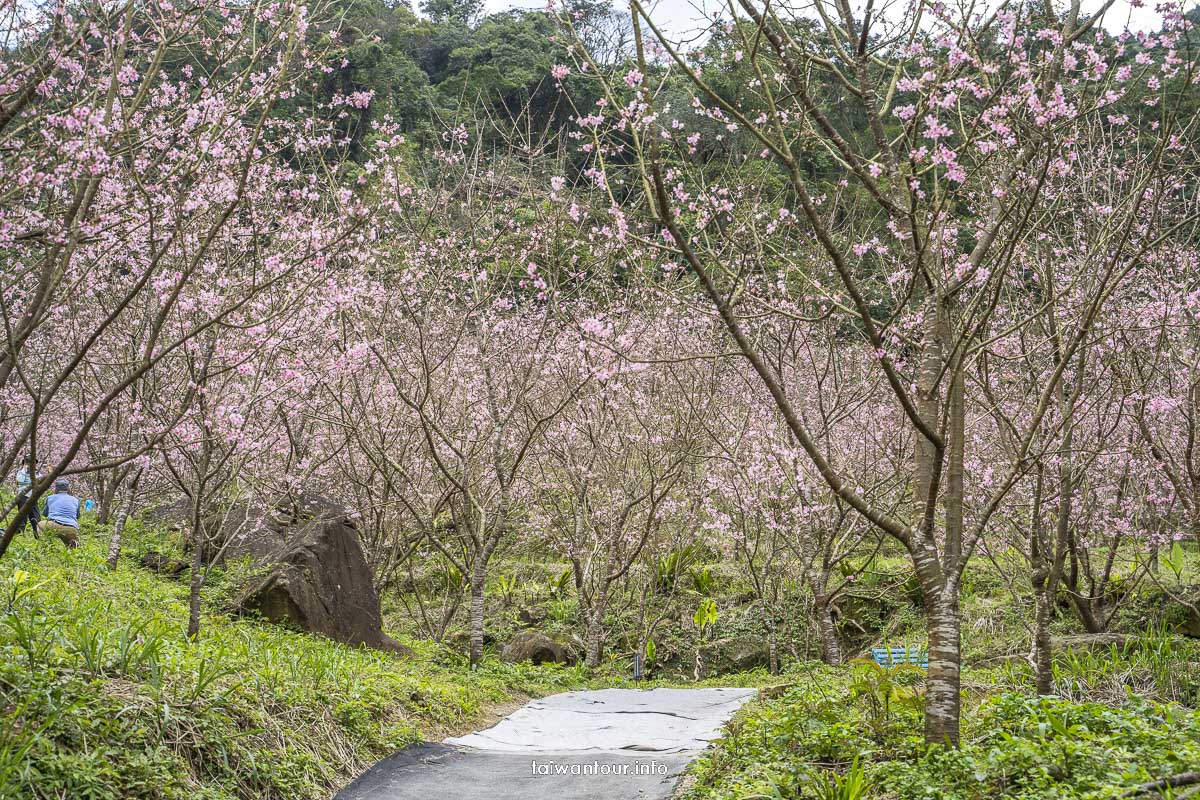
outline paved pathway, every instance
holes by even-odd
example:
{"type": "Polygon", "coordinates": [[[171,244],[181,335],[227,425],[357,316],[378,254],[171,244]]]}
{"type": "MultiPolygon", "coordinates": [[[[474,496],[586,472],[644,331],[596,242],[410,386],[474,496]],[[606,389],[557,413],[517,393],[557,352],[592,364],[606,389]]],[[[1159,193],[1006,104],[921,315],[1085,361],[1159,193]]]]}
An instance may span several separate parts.
{"type": "Polygon", "coordinates": [[[721,726],[736,709],[754,695],[754,689],[664,689],[647,690],[611,689],[560,694],[531,702],[488,730],[434,744],[424,744],[404,749],[376,765],[336,796],[335,800],[613,800],[662,800],[669,797],[684,766],[720,734],[721,726]]]}

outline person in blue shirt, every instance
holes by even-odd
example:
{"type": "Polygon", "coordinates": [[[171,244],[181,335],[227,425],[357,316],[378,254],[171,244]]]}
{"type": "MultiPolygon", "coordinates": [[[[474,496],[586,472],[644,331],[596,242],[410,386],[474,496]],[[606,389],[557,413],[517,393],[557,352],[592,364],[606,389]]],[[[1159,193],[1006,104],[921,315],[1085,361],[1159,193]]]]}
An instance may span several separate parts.
{"type": "MultiPolygon", "coordinates": [[[[35,474],[35,463],[32,455],[29,455],[17,473],[16,477],[18,501],[18,508],[25,503],[31,490],[35,474]]],[[[38,501],[34,500],[27,513],[26,520],[36,537],[39,530],[39,525],[41,518],[38,501]]]]}
{"type": "Polygon", "coordinates": [[[78,546],[79,519],[81,507],[80,500],[71,493],[69,480],[61,477],[55,481],[55,492],[45,499],[45,519],[39,524],[39,530],[55,534],[69,549],[78,546]]]}

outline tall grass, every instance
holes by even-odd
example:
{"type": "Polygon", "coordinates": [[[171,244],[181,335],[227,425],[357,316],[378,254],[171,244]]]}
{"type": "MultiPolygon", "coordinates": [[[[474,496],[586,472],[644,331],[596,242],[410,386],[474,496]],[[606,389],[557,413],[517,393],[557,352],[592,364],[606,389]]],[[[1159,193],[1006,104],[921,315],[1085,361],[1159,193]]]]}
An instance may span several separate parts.
{"type": "Polygon", "coordinates": [[[1054,687],[1056,693],[1066,698],[1079,701],[1088,700],[1119,701],[1133,695],[1200,708],[1200,645],[1175,635],[1166,625],[1150,627],[1139,636],[1131,639],[1121,646],[1113,645],[1106,649],[1067,649],[1057,654],[1053,664],[1054,687]]]}

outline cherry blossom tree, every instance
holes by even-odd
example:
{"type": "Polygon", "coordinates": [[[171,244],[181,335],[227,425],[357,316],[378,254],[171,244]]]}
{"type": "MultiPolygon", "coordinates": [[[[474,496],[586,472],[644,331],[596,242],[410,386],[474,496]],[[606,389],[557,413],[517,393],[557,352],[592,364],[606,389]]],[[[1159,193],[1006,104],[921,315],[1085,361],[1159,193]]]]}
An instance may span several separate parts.
{"type": "MultiPolygon", "coordinates": [[[[564,215],[557,209],[540,207],[531,177],[537,166],[517,156],[485,162],[479,133],[464,126],[446,131],[434,155],[443,171],[425,182],[414,181],[400,164],[382,161],[373,167],[377,173],[375,202],[383,209],[378,237],[387,249],[369,286],[361,292],[350,349],[364,372],[378,376],[376,386],[356,388],[358,395],[388,408],[389,430],[416,431],[419,442],[404,465],[395,463],[398,451],[379,452],[402,474],[411,469],[418,478],[395,487],[394,505],[403,506],[412,525],[467,581],[469,588],[470,661],[476,665],[483,659],[485,595],[489,563],[499,548],[517,535],[536,491],[528,476],[551,423],[570,405],[591,376],[577,369],[578,337],[556,316],[547,301],[552,290],[540,266],[559,258],[555,233],[564,215]],[[499,162],[512,181],[502,184],[495,172],[499,162]]],[[[371,417],[360,417],[357,424],[370,424],[371,417]]]]}
{"type": "Polygon", "coordinates": [[[1144,278],[1141,292],[1126,306],[1128,324],[1121,331],[1121,341],[1113,343],[1124,355],[1122,361],[1128,373],[1126,389],[1135,402],[1134,413],[1138,435],[1147,447],[1178,501],[1188,535],[1200,542],[1200,293],[1193,284],[1200,257],[1193,247],[1180,247],[1164,254],[1154,262],[1155,269],[1144,278]]]}
{"type": "Polygon", "coordinates": [[[638,235],[644,247],[659,241],[695,279],[694,287],[714,309],[800,447],[837,497],[906,550],[924,597],[930,649],[924,728],[927,742],[958,744],[960,715],[961,587],[963,572],[1011,491],[1025,476],[1063,378],[1115,291],[1163,248],[1194,233],[1197,209],[1186,187],[1193,182],[1196,123],[1180,113],[1197,82],[1190,27],[1178,9],[1168,9],[1162,33],[1109,35],[1101,25],[1110,4],[1086,13],[1079,3],[958,10],[919,0],[885,15],[836,0],[785,10],[747,0],[731,1],[721,40],[698,58],[674,48],[644,6],[633,0],[638,65],[620,78],[609,78],[577,44],[575,67],[603,87],[601,106],[581,111],[576,121],[597,193],[628,186],[618,206],[627,227],[636,213],[653,219],[638,235]],[[863,492],[853,465],[827,455],[801,410],[804,388],[791,388],[754,336],[752,321],[763,315],[839,321],[841,353],[872,360],[900,421],[896,434],[912,442],[907,503],[898,509],[882,505],[863,492]],[[1046,346],[1030,334],[1040,315],[1039,301],[1070,291],[1076,305],[1057,323],[1056,356],[1038,391],[1025,397],[1010,452],[976,444],[986,405],[973,385],[989,353],[1013,346],[1046,346]],[[1056,272],[1047,286],[1028,271],[1043,237],[1075,242],[1069,222],[1085,214],[1093,221],[1084,247],[1087,281],[1056,272]],[[737,148],[732,167],[714,176],[698,147],[714,121],[737,148]],[[685,77],[694,91],[681,108],[659,92],[673,72],[685,77]],[[717,90],[714,76],[741,70],[749,83],[734,97],[717,90]],[[823,175],[814,168],[815,152],[835,165],[823,175]],[[1080,179],[1104,193],[1079,196],[1080,179]]]}
{"type": "MultiPolygon", "coordinates": [[[[790,581],[797,580],[811,592],[813,620],[826,662],[836,666],[844,658],[835,619],[838,601],[872,559],[880,541],[876,531],[834,495],[761,398],[756,402],[724,411],[736,419],[718,418],[715,425],[721,454],[706,475],[711,488],[710,526],[720,539],[728,541],[735,560],[750,579],[758,602],[763,606],[770,658],[777,668],[777,630],[782,621],[784,590],[790,581]]],[[[876,474],[872,495],[897,497],[897,442],[888,442],[888,427],[876,425],[869,430],[856,429],[854,410],[874,394],[869,382],[854,384],[853,377],[820,370],[821,346],[815,338],[796,345],[809,357],[788,371],[790,385],[813,379],[816,387],[807,395],[817,401],[806,412],[820,434],[823,451],[854,463],[860,475],[876,474]]],[[[738,376],[739,394],[747,394],[755,376],[744,373],[738,376]]]]}
{"type": "MultiPolygon", "coordinates": [[[[585,662],[592,669],[601,664],[607,628],[605,619],[617,583],[622,581],[664,525],[678,524],[678,511],[692,508],[699,490],[696,479],[707,454],[700,419],[716,406],[710,368],[696,369],[694,364],[652,366],[614,361],[613,353],[601,349],[590,366],[595,376],[574,404],[557,419],[547,436],[540,463],[535,523],[552,550],[570,560],[581,620],[585,629],[585,662]]],[[[604,336],[604,323],[593,319],[585,326],[604,336]]]]}
{"type": "MultiPolygon", "coordinates": [[[[326,278],[339,257],[354,262],[354,240],[368,211],[344,188],[337,169],[307,170],[314,157],[326,163],[330,140],[324,129],[275,114],[280,100],[291,95],[303,70],[320,68],[323,49],[309,44],[309,10],[296,4],[253,3],[231,6],[217,0],[185,7],[134,3],[31,6],[9,15],[12,50],[0,66],[0,156],[6,181],[0,243],[9,265],[0,284],[0,314],[6,333],[0,360],[0,426],[7,432],[0,467],[7,472],[25,450],[51,455],[29,503],[61,473],[86,469],[77,459],[113,406],[137,407],[139,387],[157,370],[181,369],[179,354],[189,341],[256,309],[271,294],[300,292],[326,278]],[[89,370],[106,375],[102,391],[77,391],[84,404],[66,412],[72,390],[89,370]],[[207,75],[177,60],[183,51],[215,68],[207,75]]],[[[159,431],[130,443],[131,449],[85,467],[92,472],[120,468],[152,448],[159,431]]],[[[1,554],[19,528],[13,521],[0,537],[1,554]]]]}

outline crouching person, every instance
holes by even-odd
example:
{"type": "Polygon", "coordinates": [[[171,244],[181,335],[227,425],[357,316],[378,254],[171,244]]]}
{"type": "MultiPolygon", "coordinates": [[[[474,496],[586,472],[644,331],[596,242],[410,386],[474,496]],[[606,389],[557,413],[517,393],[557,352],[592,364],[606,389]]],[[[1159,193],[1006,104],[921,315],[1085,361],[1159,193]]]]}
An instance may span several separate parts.
{"type": "MultiPolygon", "coordinates": [[[[16,475],[17,483],[18,507],[22,506],[29,501],[29,496],[32,490],[32,485],[35,479],[35,461],[32,455],[29,455],[16,475]]],[[[30,504],[26,516],[26,520],[34,535],[38,536],[41,519],[38,502],[36,497],[30,504]]]]}
{"type": "Polygon", "coordinates": [[[60,477],[55,481],[53,494],[45,498],[45,517],[39,525],[39,530],[44,533],[53,533],[69,548],[78,547],[79,520],[81,503],[78,498],[71,494],[69,481],[60,477]]]}

